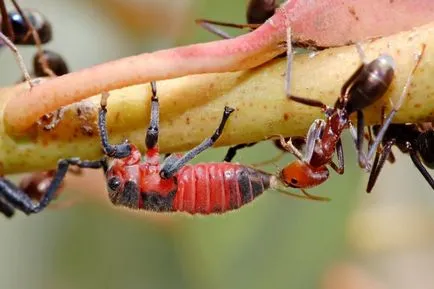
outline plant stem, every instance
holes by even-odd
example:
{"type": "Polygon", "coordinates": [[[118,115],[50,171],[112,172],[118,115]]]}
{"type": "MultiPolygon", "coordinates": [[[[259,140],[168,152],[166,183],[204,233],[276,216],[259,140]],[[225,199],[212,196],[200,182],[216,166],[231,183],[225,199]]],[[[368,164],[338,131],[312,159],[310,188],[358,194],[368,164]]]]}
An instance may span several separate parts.
{"type": "MultiPolygon", "coordinates": [[[[161,105],[161,123],[160,148],[163,153],[187,150],[212,134],[219,122],[224,105],[234,106],[237,110],[229,120],[218,146],[260,141],[273,134],[294,135],[303,135],[314,119],[323,117],[319,109],[311,108],[289,101],[284,92],[286,59],[277,59],[257,68],[246,71],[197,75],[156,82],[161,105]]],[[[53,131],[47,132],[35,126],[22,137],[15,137],[6,131],[4,124],[0,127],[0,162],[5,173],[52,169],[59,158],[76,156],[85,159],[96,159],[102,156],[96,124],[100,95],[88,99],[66,107],[64,118],[53,131]]],[[[434,24],[374,41],[363,46],[368,62],[383,53],[390,54],[397,63],[396,78],[387,95],[375,105],[366,110],[367,124],[380,123],[381,105],[389,106],[389,98],[395,100],[401,92],[408,75],[414,64],[414,55],[420,51],[423,42],[427,47],[420,65],[414,76],[409,94],[396,118],[395,122],[415,122],[431,120],[434,109],[432,77],[434,73],[434,24]]],[[[355,46],[327,49],[312,57],[308,55],[295,55],[292,76],[292,94],[323,100],[327,104],[333,105],[339,94],[341,86],[357,67],[360,61],[355,46]]],[[[138,85],[112,91],[108,104],[108,123],[110,142],[120,142],[126,138],[143,149],[146,128],[149,120],[150,85],[138,85]]],[[[8,100],[28,88],[22,85],[0,90],[0,106],[3,110],[8,100]]]]}

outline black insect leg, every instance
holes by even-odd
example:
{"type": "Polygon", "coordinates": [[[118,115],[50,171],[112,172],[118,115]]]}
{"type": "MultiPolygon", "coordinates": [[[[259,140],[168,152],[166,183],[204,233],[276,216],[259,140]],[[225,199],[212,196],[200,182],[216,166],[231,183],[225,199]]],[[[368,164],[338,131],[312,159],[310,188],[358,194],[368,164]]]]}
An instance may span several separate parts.
{"type": "Polygon", "coordinates": [[[256,142],[252,142],[254,143],[248,143],[240,144],[230,147],[227,152],[224,158],[224,161],[227,162],[231,162],[235,156],[238,150],[249,147],[251,147],[256,144],[258,143],[256,142]]]}
{"type": "Polygon", "coordinates": [[[434,181],[433,179],[422,163],[417,153],[412,147],[410,143],[407,143],[407,148],[409,152],[411,158],[414,164],[425,179],[431,187],[433,190],[434,188],[434,181]]]}
{"type": "Polygon", "coordinates": [[[331,115],[331,114],[334,110],[333,108],[329,107],[322,102],[318,100],[310,99],[296,96],[292,95],[288,95],[288,98],[292,100],[293,101],[309,106],[321,108],[325,113],[327,116],[331,115]]]}
{"type": "Polygon", "coordinates": [[[15,36],[11,22],[9,21],[9,17],[5,4],[4,0],[0,0],[0,15],[1,15],[0,19],[4,19],[1,22],[1,29],[0,31],[3,31],[9,39],[13,42],[15,37],[15,36]]]}
{"type": "Polygon", "coordinates": [[[425,50],[426,45],[424,44],[421,51],[416,58],[416,62],[407,78],[406,82],[397,103],[393,105],[392,109],[385,120],[383,125],[382,125],[380,130],[377,135],[375,140],[370,148],[366,158],[366,164],[373,157],[377,150],[377,148],[380,144],[388,128],[403,102],[410,86],[412,78],[416,70],[420,63],[425,50]]]}
{"type": "Polygon", "coordinates": [[[39,203],[34,203],[28,195],[17,187],[15,184],[4,178],[0,178],[0,196],[11,206],[27,214],[39,213],[41,211],[51,202],[54,197],[56,192],[63,180],[67,172],[70,165],[74,165],[83,168],[90,168],[97,169],[106,167],[105,160],[93,161],[81,161],[77,158],[70,159],[59,160],[57,170],[50,184],[47,189],[45,194],[42,198],[39,203]]]}
{"type": "Polygon", "coordinates": [[[203,151],[212,146],[217,140],[220,136],[229,117],[234,110],[235,109],[225,106],[223,116],[219,126],[211,137],[205,140],[200,144],[188,152],[180,158],[175,162],[170,161],[171,157],[168,158],[163,164],[160,174],[161,177],[166,179],[171,177],[182,167],[189,161],[191,160],[203,151]]]}
{"type": "Polygon", "coordinates": [[[158,142],[159,130],[159,100],[157,94],[156,84],[155,82],[151,82],[152,97],[151,98],[151,107],[150,124],[147,130],[146,135],[145,143],[148,150],[153,149],[157,146],[158,142]]]}
{"type": "Polygon", "coordinates": [[[375,156],[374,162],[372,166],[371,172],[369,178],[366,191],[369,193],[371,192],[385,163],[386,160],[388,159],[391,152],[391,148],[396,143],[395,139],[392,139],[385,144],[381,153],[377,152],[375,156]]]}
{"type": "Polygon", "coordinates": [[[336,144],[336,153],[338,162],[337,166],[333,161],[330,162],[330,166],[339,174],[343,174],[344,172],[344,155],[342,142],[340,137],[338,141],[336,144]]]}
{"type": "Polygon", "coordinates": [[[197,19],[195,22],[203,28],[208,31],[224,39],[228,39],[232,38],[229,34],[222,30],[218,28],[218,26],[235,28],[242,29],[248,28],[248,29],[252,30],[257,28],[261,25],[259,24],[239,24],[216,21],[204,19],[197,19]]]}
{"type": "Polygon", "coordinates": [[[130,144],[126,142],[122,144],[117,145],[113,145],[109,144],[108,140],[108,136],[106,124],[106,118],[107,110],[106,108],[107,104],[107,100],[110,94],[104,91],[101,96],[100,108],[99,112],[98,123],[99,132],[102,145],[105,155],[114,158],[125,158],[131,154],[131,149],[130,144]]]}
{"type": "Polygon", "coordinates": [[[365,155],[363,151],[363,146],[365,134],[364,125],[364,116],[363,111],[359,110],[357,110],[357,132],[356,145],[356,149],[358,154],[358,158],[359,166],[364,168],[368,166],[367,165],[366,163],[369,159],[367,160],[365,155]]]}
{"type": "Polygon", "coordinates": [[[15,211],[13,207],[11,206],[6,202],[2,199],[0,197],[0,213],[4,214],[7,218],[9,218],[13,216],[15,211]]]}

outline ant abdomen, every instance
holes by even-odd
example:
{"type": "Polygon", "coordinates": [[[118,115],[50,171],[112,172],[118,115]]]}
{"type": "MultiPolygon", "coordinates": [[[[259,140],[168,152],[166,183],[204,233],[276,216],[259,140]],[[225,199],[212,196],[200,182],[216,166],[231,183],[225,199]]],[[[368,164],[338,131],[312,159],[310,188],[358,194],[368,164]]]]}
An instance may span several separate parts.
{"type": "Polygon", "coordinates": [[[262,24],[272,16],[274,15],[275,11],[278,6],[276,3],[276,0],[251,0],[249,3],[247,10],[246,16],[247,20],[247,23],[252,24],[262,24]]]}
{"type": "MultiPolygon", "coordinates": [[[[14,33],[14,43],[22,45],[35,45],[35,39],[31,36],[29,32],[29,28],[24,18],[20,14],[19,12],[15,11],[8,14],[14,33]]],[[[35,29],[39,36],[41,43],[44,44],[48,42],[52,39],[52,30],[51,25],[45,18],[42,14],[36,11],[23,10],[23,12],[35,29]]]]}
{"type": "MultiPolygon", "coordinates": [[[[56,76],[60,76],[68,73],[69,71],[68,67],[66,63],[60,54],[57,53],[49,50],[44,50],[43,52],[43,56],[46,59],[48,66],[53,71],[56,76]]],[[[36,54],[33,60],[33,62],[34,72],[35,76],[40,77],[48,76],[39,60],[39,56],[40,55],[36,54]]]]}
{"type": "Polygon", "coordinates": [[[350,96],[346,105],[346,109],[349,114],[357,110],[360,110],[371,105],[384,95],[388,89],[394,77],[395,63],[391,56],[384,54],[364,66],[359,73],[350,87],[347,93],[350,96]]]}
{"type": "Polygon", "coordinates": [[[424,164],[431,169],[434,169],[434,131],[432,130],[427,130],[419,135],[417,138],[417,150],[424,164]]]}

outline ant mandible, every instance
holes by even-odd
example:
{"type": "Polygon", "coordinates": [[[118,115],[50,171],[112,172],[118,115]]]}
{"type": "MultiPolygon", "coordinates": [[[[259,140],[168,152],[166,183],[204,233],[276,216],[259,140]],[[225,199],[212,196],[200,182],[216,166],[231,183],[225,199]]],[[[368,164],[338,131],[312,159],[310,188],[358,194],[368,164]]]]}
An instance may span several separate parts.
{"type": "Polygon", "coordinates": [[[281,135],[280,138],[282,146],[295,155],[297,160],[289,164],[282,170],[280,179],[289,187],[297,188],[307,195],[304,189],[316,186],[324,182],[329,177],[328,164],[339,174],[344,174],[344,157],[341,139],[342,131],[349,127],[354,130],[349,117],[353,112],[357,112],[357,133],[354,137],[359,157],[359,165],[363,168],[370,169],[369,161],[374,154],[393,118],[403,102],[411,82],[412,77],[421,60],[425,47],[425,45],[417,56],[416,62],[408,77],[398,101],[393,107],[380,129],[366,156],[362,150],[364,135],[364,122],[363,109],[371,105],[384,95],[388,89],[394,77],[395,63],[389,55],[381,55],[370,63],[365,63],[362,51],[359,46],[358,51],[363,63],[344,84],[341,90],[341,95],[333,107],[328,107],[320,101],[303,98],[288,94],[289,99],[307,105],[321,108],[326,116],[326,120],[317,120],[311,125],[306,138],[306,152],[304,156],[292,144],[290,139],[287,143],[281,135]],[[334,163],[332,159],[336,150],[338,165],[334,163]]]}
{"type": "MultiPolygon", "coordinates": [[[[425,167],[432,169],[434,168],[434,129],[431,121],[426,123],[416,124],[411,123],[405,124],[391,124],[386,131],[382,140],[382,149],[376,153],[366,190],[369,194],[371,192],[383,167],[386,160],[388,160],[393,163],[395,158],[394,157],[391,150],[394,145],[403,153],[409,154],[410,157],[413,163],[431,187],[434,190],[434,180],[425,167]]],[[[379,126],[375,124],[372,128],[374,135],[378,135],[379,130],[379,126]]]]}

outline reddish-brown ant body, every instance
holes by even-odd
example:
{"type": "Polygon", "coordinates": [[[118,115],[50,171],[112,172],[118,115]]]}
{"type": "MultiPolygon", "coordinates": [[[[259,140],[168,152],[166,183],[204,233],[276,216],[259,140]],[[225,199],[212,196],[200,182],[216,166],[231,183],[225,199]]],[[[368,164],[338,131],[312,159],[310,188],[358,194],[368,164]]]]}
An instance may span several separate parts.
{"type": "MultiPolygon", "coordinates": [[[[377,137],[371,146],[366,156],[362,150],[364,135],[364,124],[363,109],[371,105],[383,96],[388,89],[394,77],[395,63],[389,55],[382,55],[368,64],[363,62],[351,77],[346,81],[341,90],[341,95],[333,107],[329,107],[319,101],[288,95],[291,100],[307,105],[321,108],[326,114],[326,120],[316,120],[310,127],[306,140],[306,152],[304,156],[292,145],[291,141],[286,142],[281,136],[281,144],[299,159],[286,166],[281,172],[281,179],[287,186],[300,189],[306,194],[303,188],[311,188],[324,182],[329,177],[328,164],[339,174],[344,174],[344,158],[341,140],[341,135],[345,128],[354,129],[349,118],[353,112],[357,112],[357,133],[354,137],[359,157],[359,163],[361,167],[370,169],[369,161],[375,152],[392,120],[402,103],[405,97],[413,75],[420,62],[425,47],[424,45],[408,78],[397,103],[395,104],[378,132],[377,137]],[[338,166],[332,160],[335,150],[337,155],[338,166]]],[[[359,48],[360,57],[364,58],[359,48]]]]}

